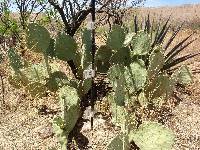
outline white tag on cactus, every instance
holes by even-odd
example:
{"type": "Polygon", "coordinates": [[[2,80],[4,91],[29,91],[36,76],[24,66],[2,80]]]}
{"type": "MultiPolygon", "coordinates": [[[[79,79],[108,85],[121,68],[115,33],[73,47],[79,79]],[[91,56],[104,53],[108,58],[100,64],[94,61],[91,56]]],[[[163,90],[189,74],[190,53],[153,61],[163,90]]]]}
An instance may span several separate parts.
{"type": "Polygon", "coordinates": [[[89,21],[87,25],[87,29],[89,30],[93,30],[95,27],[95,22],[91,21],[89,21]]]}
{"type": "Polygon", "coordinates": [[[83,71],[83,78],[85,79],[89,79],[94,77],[95,75],[95,70],[92,69],[92,65],[90,65],[90,67],[89,65],[87,69],[83,71]]]}
{"type": "Polygon", "coordinates": [[[95,76],[95,71],[92,69],[87,69],[89,70],[84,70],[83,73],[84,79],[89,79],[95,76]]]}

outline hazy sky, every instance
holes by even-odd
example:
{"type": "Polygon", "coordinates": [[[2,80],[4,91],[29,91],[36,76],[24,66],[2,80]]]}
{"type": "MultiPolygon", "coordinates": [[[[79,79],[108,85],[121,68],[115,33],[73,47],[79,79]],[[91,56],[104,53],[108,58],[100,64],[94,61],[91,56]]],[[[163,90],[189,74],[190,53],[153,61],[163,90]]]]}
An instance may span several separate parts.
{"type": "Polygon", "coordinates": [[[185,4],[189,4],[200,3],[200,0],[146,0],[145,5],[145,6],[150,7],[167,6],[165,5],[172,6],[185,4]]]}

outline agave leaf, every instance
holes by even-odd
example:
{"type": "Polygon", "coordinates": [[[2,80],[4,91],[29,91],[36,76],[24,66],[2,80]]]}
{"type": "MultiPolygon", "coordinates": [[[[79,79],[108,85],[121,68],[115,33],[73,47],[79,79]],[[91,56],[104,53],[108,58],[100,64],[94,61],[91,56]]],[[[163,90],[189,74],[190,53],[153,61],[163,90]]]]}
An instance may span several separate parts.
{"type": "Polygon", "coordinates": [[[183,23],[175,30],[177,31],[174,31],[172,35],[165,46],[164,49],[167,50],[168,48],[174,40],[177,35],[181,29],[183,25],[183,23]]]}
{"type": "Polygon", "coordinates": [[[59,34],[56,39],[55,49],[55,53],[58,59],[65,61],[74,60],[76,55],[77,45],[76,41],[70,36],[63,33],[64,34],[59,34]]]}
{"type": "Polygon", "coordinates": [[[118,50],[122,48],[123,46],[123,44],[125,40],[125,34],[124,30],[121,26],[117,25],[114,25],[112,28],[112,30],[109,34],[107,41],[107,45],[112,49],[114,50],[118,50]]]}
{"type": "Polygon", "coordinates": [[[171,61],[182,51],[196,40],[197,39],[193,40],[192,40],[185,45],[180,47],[181,48],[178,48],[174,50],[172,51],[174,51],[169,57],[165,58],[165,63],[169,63],[171,61]]]}
{"type": "Polygon", "coordinates": [[[151,40],[149,35],[144,32],[139,32],[133,39],[131,43],[133,50],[131,52],[131,56],[138,55],[145,55],[149,52],[150,48],[151,40]]]}
{"type": "Polygon", "coordinates": [[[172,131],[155,122],[145,122],[140,126],[136,132],[131,132],[129,136],[129,140],[132,141],[134,141],[137,146],[142,150],[171,150],[173,145],[175,136],[174,135],[172,131]]]}
{"type": "Polygon", "coordinates": [[[130,145],[128,140],[128,136],[123,134],[121,134],[117,135],[114,139],[110,140],[112,141],[108,144],[107,149],[108,150],[129,150],[130,149],[130,145]]]}
{"type": "Polygon", "coordinates": [[[200,52],[199,52],[192,54],[188,54],[179,58],[173,60],[168,63],[165,63],[163,67],[163,70],[167,70],[177,65],[178,64],[179,64],[187,60],[199,55],[200,53],[200,52]]]}
{"type": "Polygon", "coordinates": [[[171,50],[167,54],[166,56],[167,59],[169,59],[169,57],[172,58],[172,56],[171,55],[176,55],[176,54],[174,54],[178,48],[182,46],[192,36],[192,34],[190,35],[177,44],[177,45],[174,46],[171,51],[171,50]],[[171,56],[171,57],[170,57],[171,56]]]}
{"type": "Polygon", "coordinates": [[[50,40],[50,35],[47,29],[37,24],[33,23],[32,23],[28,25],[27,36],[27,40],[28,48],[34,51],[35,52],[45,52],[49,46],[50,40]]]}

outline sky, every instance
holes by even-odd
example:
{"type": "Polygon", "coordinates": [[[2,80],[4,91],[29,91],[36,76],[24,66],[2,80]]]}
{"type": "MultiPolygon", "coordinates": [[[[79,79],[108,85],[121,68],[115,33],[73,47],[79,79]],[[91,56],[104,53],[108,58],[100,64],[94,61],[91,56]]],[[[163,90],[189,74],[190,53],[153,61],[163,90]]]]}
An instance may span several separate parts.
{"type": "Polygon", "coordinates": [[[144,5],[144,6],[148,7],[152,7],[167,6],[175,6],[185,4],[194,4],[199,3],[200,5],[200,0],[146,0],[145,4],[144,5]]]}

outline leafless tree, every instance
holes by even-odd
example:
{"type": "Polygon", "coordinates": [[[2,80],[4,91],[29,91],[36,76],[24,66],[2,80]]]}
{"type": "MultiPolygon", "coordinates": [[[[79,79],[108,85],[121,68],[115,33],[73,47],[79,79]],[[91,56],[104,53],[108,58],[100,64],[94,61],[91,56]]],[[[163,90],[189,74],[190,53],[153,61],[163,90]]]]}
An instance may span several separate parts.
{"type": "MultiPolygon", "coordinates": [[[[58,12],[65,26],[65,32],[70,35],[73,36],[76,32],[82,23],[86,18],[91,11],[90,0],[63,0],[58,2],[57,0],[48,0],[48,1],[58,12]]],[[[122,23],[120,19],[124,14],[124,8],[129,4],[135,5],[143,2],[145,0],[98,0],[96,1],[97,9],[97,13],[106,13],[108,18],[113,17],[115,23],[120,24],[122,23]]]]}
{"type": "Polygon", "coordinates": [[[35,14],[34,21],[40,13],[44,10],[47,4],[45,0],[14,0],[14,5],[16,4],[18,11],[19,9],[20,17],[20,23],[23,29],[25,29],[27,24],[28,19],[32,16],[30,15],[34,13],[34,16],[35,14]]]}

